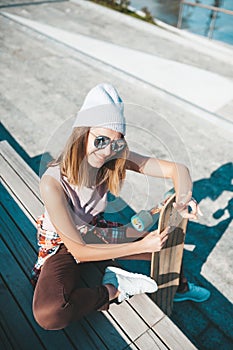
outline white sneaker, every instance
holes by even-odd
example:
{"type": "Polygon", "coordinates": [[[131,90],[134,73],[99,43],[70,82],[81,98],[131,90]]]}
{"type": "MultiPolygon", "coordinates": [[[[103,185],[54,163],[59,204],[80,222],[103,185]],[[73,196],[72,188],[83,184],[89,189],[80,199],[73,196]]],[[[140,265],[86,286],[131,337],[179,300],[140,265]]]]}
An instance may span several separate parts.
{"type": "Polygon", "coordinates": [[[103,284],[111,284],[115,286],[120,292],[118,297],[118,301],[121,302],[127,299],[131,296],[138,294],[146,293],[151,293],[156,292],[158,288],[156,283],[153,279],[142,274],[128,272],[119,268],[110,266],[105,269],[105,273],[103,277],[103,284]]]}

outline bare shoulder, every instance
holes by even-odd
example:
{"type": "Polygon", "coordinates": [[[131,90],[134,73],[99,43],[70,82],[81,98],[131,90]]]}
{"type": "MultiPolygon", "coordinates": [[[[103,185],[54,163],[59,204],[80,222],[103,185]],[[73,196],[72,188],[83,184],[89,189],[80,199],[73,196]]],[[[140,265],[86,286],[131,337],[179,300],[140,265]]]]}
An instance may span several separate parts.
{"type": "Polygon", "coordinates": [[[40,191],[43,198],[43,196],[52,195],[57,195],[62,193],[63,195],[63,190],[60,182],[56,180],[56,179],[49,175],[45,174],[46,175],[43,175],[40,181],[40,191]]]}

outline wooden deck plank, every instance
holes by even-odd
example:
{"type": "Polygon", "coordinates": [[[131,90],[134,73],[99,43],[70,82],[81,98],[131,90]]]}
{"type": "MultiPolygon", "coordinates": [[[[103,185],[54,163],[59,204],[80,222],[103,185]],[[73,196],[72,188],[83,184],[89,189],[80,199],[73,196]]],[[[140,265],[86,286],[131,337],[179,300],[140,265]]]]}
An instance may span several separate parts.
{"type": "Polygon", "coordinates": [[[113,350],[122,350],[126,348],[130,342],[130,341],[128,337],[119,326],[115,321],[109,314],[108,312],[95,312],[86,317],[87,321],[95,330],[101,338],[102,340],[105,344],[108,349],[113,350]]]}
{"type": "MultiPolygon", "coordinates": [[[[11,344],[10,340],[4,330],[3,327],[2,322],[3,324],[3,317],[2,320],[0,323],[0,349],[14,350],[12,343],[11,344]]],[[[1,306],[1,300],[0,302],[0,308],[1,306]]],[[[1,289],[1,284],[0,287],[1,289]]]]}
{"type": "Polygon", "coordinates": [[[39,178],[30,167],[15,151],[9,144],[7,141],[3,141],[1,142],[0,143],[0,153],[4,159],[13,169],[22,180],[33,192],[36,197],[40,198],[39,188],[39,179],[39,178]],[[34,181],[37,177],[38,181],[34,181]]]}
{"type": "MultiPolygon", "coordinates": [[[[2,239],[5,244],[9,247],[9,249],[16,259],[18,264],[22,266],[23,271],[27,274],[31,270],[35,263],[37,255],[33,248],[25,238],[22,233],[16,225],[11,219],[7,212],[0,206],[0,217],[2,218],[0,222],[0,227],[2,239]]],[[[32,225],[32,233],[34,228],[32,225]]],[[[23,228],[23,222],[22,225],[23,228]]]]}
{"type": "Polygon", "coordinates": [[[142,335],[135,341],[135,345],[141,350],[167,350],[168,348],[168,347],[164,345],[156,334],[150,329],[142,335]]]}
{"type": "Polygon", "coordinates": [[[17,176],[17,175],[14,171],[5,160],[1,156],[0,161],[0,170],[1,176],[3,179],[3,185],[9,188],[10,192],[12,192],[17,199],[22,203],[22,207],[25,208],[25,214],[33,219],[32,214],[38,216],[42,213],[42,203],[40,204],[34,199],[36,198],[34,194],[24,182],[21,178],[17,176]]]}
{"type": "MultiPolygon", "coordinates": [[[[39,337],[44,346],[46,350],[64,348],[75,349],[66,336],[62,331],[57,331],[49,332],[44,330],[36,323],[32,314],[32,287],[28,279],[17,263],[15,259],[12,254],[2,240],[0,242],[0,250],[1,266],[3,279],[8,287],[13,297],[17,303],[23,311],[28,321],[31,325],[33,329],[39,337]]],[[[27,336],[30,343],[30,334],[25,334],[24,332],[24,336],[27,336]]],[[[21,339],[18,339],[19,344],[21,343],[21,339]]]]}
{"type": "Polygon", "coordinates": [[[136,313],[135,313],[127,302],[124,302],[119,305],[116,304],[112,304],[110,309],[109,312],[111,315],[117,322],[133,342],[136,339],[148,329],[148,327],[141,317],[136,313]]]}
{"type": "Polygon", "coordinates": [[[163,319],[154,326],[153,325],[153,330],[157,333],[158,333],[161,339],[166,345],[169,349],[176,350],[197,350],[196,348],[184,334],[168,317],[164,317],[163,319]]]}
{"type": "Polygon", "coordinates": [[[135,346],[134,343],[132,343],[128,345],[127,348],[123,349],[126,350],[138,350],[138,347],[135,346]]]}
{"type": "Polygon", "coordinates": [[[0,349],[5,350],[14,350],[14,347],[13,349],[11,342],[10,344],[9,340],[3,332],[3,331],[0,326],[0,349]]]}
{"type": "Polygon", "coordinates": [[[87,321],[85,317],[82,321],[74,322],[67,327],[64,331],[72,340],[76,345],[78,349],[99,350],[108,350],[109,348],[107,347],[99,336],[92,328],[87,321]]]}
{"type": "Polygon", "coordinates": [[[135,310],[139,315],[143,315],[143,318],[146,323],[151,327],[161,320],[165,315],[164,314],[160,308],[146,295],[144,294],[140,294],[142,295],[136,295],[132,298],[130,298],[128,302],[135,310]]]}
{"type": "Polygon", "coordinates": [[[24,316],[19,306],[15,301],[3,281],[4,280],[0,280],[0,296],[1,316],[1,320],[4,333],[8,335],[8,344],[0,349],[8,349],[9,344],[10,342],[10,348],[14,349],[23,350],[32,350],[30,349],[39,350],[45,349],[45,348],[40,341],[40,339],[33,330],[27,320],[24,316]],[[27,336],[25,339],[25,334],[27,336]]]}
{"type": "Polygon", "coordinates": [[[32,223],[25,214],[22,209],[16,201],[10,194],[2,184],[0,184],[0,200],[3,208],[8,214],[12,222],[20,229],[22,228],[22,234],[34,249],[37,253],[37,246],[36,231],[35,222],[32,223]]]}

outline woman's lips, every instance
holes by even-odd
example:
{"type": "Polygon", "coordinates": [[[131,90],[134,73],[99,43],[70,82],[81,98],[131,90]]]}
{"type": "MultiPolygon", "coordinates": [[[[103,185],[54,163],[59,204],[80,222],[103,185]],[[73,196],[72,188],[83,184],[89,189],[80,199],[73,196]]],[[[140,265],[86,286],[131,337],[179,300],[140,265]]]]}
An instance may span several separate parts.
{"type": "Polygon", "coordinates": [[[105,162],[105,157],[102,157],[96,154],[95,155],[99,161],[100,160],[101,162],[105,162]]]}

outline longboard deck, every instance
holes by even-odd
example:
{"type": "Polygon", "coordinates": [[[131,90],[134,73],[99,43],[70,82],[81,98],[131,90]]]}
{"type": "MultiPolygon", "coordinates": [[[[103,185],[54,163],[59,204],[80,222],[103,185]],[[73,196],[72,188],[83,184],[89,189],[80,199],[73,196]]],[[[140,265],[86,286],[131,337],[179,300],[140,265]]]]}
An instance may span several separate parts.
{"type": "Polygon", "coordinates": [[[175,199],[175,194],[174,194],[166,200],[165,203],[161,209],[158,226],[159,234],[168,226],[172,227],[165,245],[161,251],[152,254],[151,267],[151,277],[154,278],[158,285],[158,291],[152,295],[152,298],[156,303],[167,315],[171,315],[173,306],[173,300],[178,286],[183,253],[184,243],[187,224],[188,220],[181,217],[181,216],[173,206],[175,199]]]}

